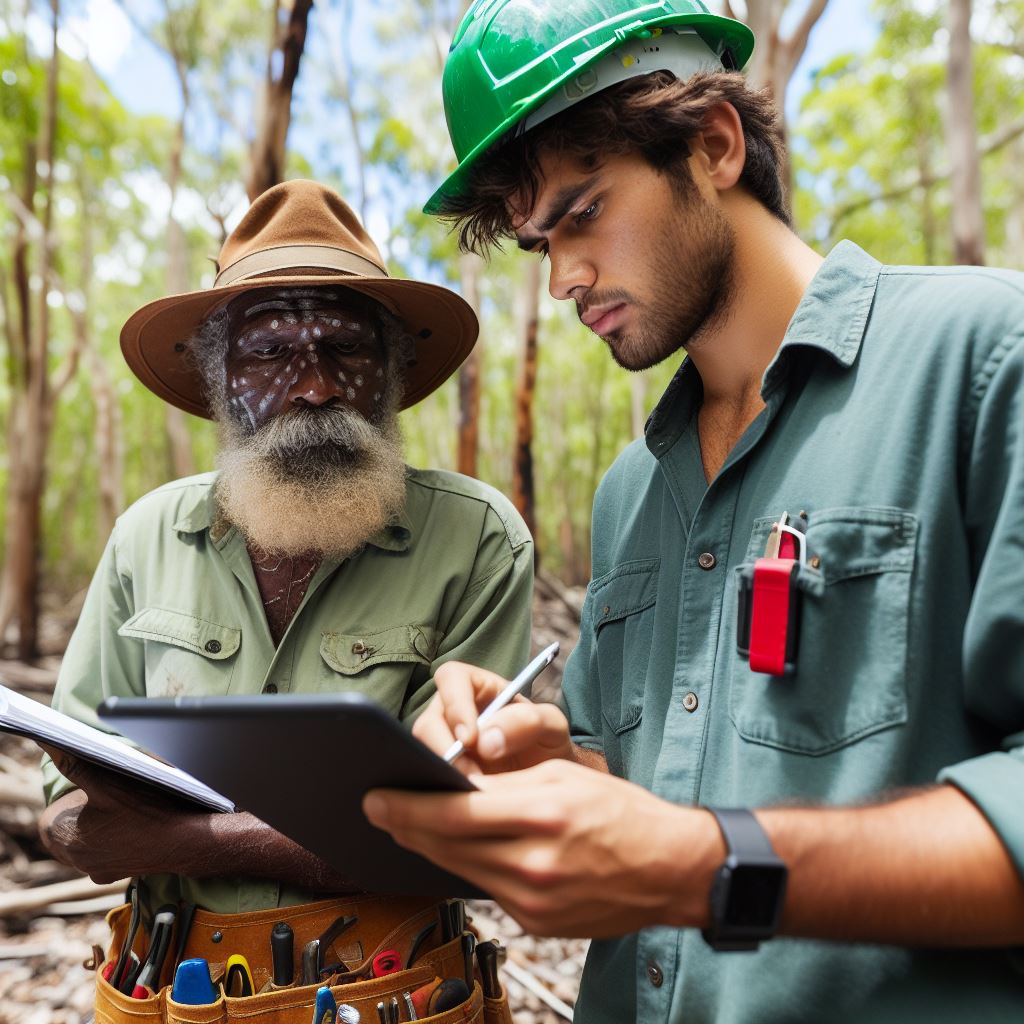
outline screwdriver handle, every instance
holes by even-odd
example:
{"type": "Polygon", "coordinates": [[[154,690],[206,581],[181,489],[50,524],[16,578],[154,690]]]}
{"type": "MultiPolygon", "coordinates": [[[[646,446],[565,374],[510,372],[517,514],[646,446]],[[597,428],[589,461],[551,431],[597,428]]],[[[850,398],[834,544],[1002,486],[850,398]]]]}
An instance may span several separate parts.
{"type": "Polygon", "coordinates": [[[287,986],[292,983],[294,974],[294,936],[292,928],[286,922],[279,922],[274,925],[271,934],[271,939],[273,970],[273,981],[276,986],[287,986]]]}

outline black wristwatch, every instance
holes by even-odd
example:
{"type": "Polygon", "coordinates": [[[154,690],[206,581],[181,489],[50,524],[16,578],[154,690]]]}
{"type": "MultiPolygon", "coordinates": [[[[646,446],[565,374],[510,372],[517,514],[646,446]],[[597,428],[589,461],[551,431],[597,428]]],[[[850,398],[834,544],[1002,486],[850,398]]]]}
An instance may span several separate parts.
{"type": "Polygon", "coordinates": [[[773,937],[780,922],[785,895],[788,871],[784,862],[778,857],[753,813],[745,809],[722,809],[706,807],[715,816],[728,848],[727,858],[715,876],[710,893],[711,926],[702,933],[705,941],[717,951],[755,951],[761,942],[773,937]]]}

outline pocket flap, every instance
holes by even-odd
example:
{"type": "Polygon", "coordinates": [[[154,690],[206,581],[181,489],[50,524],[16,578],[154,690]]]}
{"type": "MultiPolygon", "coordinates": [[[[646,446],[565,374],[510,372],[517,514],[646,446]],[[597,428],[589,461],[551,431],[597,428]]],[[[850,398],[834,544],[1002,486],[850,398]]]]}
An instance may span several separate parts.
{"type": "Polygon", "coordinates": [[[326,632],[322,635],[320,651],[325,662],[334,670],[345,675],[355,675],[379,663],[396,662],[431,664],[443,634],[438,630],[430,626],[403,625],[376,632],[350,633],[326,632]]]}
{"type": "Polygon", "coordinates": [[[147,608],[139,611],[119,628],[118,635],[165,643],[192,651],[212,660],[223,660],[235,654],[240,645],[241,629],[222,625],[182,612],[158,608],[147,608]]]}
{"type": "Polygon", "coordinates": [[[592,598],[594,610],[594,628],[596,633],[603,625],[642,611],[655,603],[657,594],[659,560],[643,560],[620,565],[612,573],[592,583],[592,598]]]}

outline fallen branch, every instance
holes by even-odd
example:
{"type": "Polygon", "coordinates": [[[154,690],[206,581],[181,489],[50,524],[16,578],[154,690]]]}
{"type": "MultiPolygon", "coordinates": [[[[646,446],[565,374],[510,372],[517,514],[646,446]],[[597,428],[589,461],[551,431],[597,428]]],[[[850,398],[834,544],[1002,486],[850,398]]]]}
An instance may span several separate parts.
{"type": "Polygon", "coordinates": [[[0,682],[14,689],[45,693],[52,693],[56,683],[57,675],[57,667],[41,667],[27,664],[17,660],[5,659],[0,661],[0,682]]]}
{"type": "Polygon", "coordinates": [[[0,894],[0,917],[12,916],[49,907],[51,904],[82,900],[89,900],[123,891],[127,888],[128,879],[102,885],[95,883],[90,878],[77,878],[72,880],[35,888],[0,894]]]}
{"type": "Polygon", "coordinates": [[[511,950],[509,957],[499,969],[505,972],[514,980],[536,996],[558,1015],[569,1021],[573,1020],[574,1010],[552,993],[511,950]]]}

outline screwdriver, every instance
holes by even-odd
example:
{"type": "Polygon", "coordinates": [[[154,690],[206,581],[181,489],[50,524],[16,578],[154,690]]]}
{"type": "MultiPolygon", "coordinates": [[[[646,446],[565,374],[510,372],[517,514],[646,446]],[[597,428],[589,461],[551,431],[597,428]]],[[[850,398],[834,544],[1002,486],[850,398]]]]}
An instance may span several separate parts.
{"type": "Polygon", "coordinates": [[[322,986],[317,990],[313,1018],[313,1024],[335,1024],[337,1011],[337,1003],[329,987],[322,986]]]}
{"type": "Polygon", "coordinates": [[[294,937],[292,928],[285,922],[279,922],[274,925],[271,934],[271,939],[273,970],[273,979],[275,986],[287,986],[291,985],[294,975],[293,957],[294,953],[294,937]]]}
{"type": "Polygon", "coordinates": [[[152,931],[149,951],[136,979],[130,997],[137,999],[145,999],[152,993],[147,990],[156,988],[165,957],[169,947],[177,909],[171,905],[166,905],[156,914],[152,931]]]}

